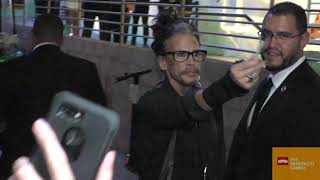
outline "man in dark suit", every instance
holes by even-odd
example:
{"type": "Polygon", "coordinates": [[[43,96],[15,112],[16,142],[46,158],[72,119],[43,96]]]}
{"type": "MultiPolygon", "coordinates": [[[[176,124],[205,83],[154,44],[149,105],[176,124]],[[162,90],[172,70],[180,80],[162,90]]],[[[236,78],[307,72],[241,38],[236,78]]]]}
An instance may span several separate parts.
{"type": "Polygon", "coordinates": [[[0,179],[3,179],[9,175],[12,163],[16,158],[23,155],[28,156],[32,150],[34,144],[34,140],[31,133],[31,126],[34,120],[40,117],[45,117],[48,111],[52,99],[55,94],[61,91],[66,90],[71,91],[77,94],[100,104],[105,105],[105,98],[95,65],[91,62],[68,55],[60,50],[60,46],[63,41],[63,25],[61,20],[56,16],[49,14],[45,14],[36,18],[32,31],[34,42],[34,46],[33,50],[29,55],[10,61],[6,63],[0,64],[0,145],[0,179]]]}
{"type": "MultiPolygon", "coordinates": [[[[319,119],[320,115],[319,107],[320,99],[320,78],[309,66],[302,51],[309,41],[309,34],[307,31],[307,20],[305,12],[300,6],[290,2],[284,2],[274,6],[269,10],[264,19],[260,36],[264,43],[261,52],[263,58],[266,63],[266,67],[270,72],[268,76],[259,86],[252,101],[248,107],[236,130],[230,152],[225,180],[272,180],[272,147],[309,147],[320,146],[320,123],[319,119]]],[[[247,74],[248,79],[254,78],[252,74],[247,74]]]]}

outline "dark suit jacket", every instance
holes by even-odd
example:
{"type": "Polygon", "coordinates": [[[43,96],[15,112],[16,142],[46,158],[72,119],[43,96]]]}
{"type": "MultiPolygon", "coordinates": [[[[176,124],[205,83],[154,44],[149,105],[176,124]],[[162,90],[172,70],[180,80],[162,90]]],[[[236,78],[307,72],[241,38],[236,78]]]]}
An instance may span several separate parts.
{"type": "Polygon", "coordinates": [[[225,178],[227,180],[271,180],[272,160],[272,147],[292,147],[315,146],[320,146],[320,113],[319,109],[320,97],[320,78],[309,66],[305,61],[291,73],[274,93],[262,109],[258,120],[252,123],[247,131],[247,118],[253,102],[251,102],[240,123],[235,133],[228,162],[227,171],[225,178]]]}
{"type": "Polygon", "coordinates": [[[0,145],[3,152],[0,161],[0,179],[6,176],[14,159],[22,155],[28,155],[31,151],[34,141],[31,132],[31,125],[37,118],[46,116],[53,96],[58,92],[64,90],[68,90],[103,105],[105,104],[105,96],[94,64],[88,61],[70,56],[62,52],[57,46],[51,45],[44,45],[39,47],[29,55],[6,63],[0,64],[0,79],[1,84],[0,89],[0,145]]]}

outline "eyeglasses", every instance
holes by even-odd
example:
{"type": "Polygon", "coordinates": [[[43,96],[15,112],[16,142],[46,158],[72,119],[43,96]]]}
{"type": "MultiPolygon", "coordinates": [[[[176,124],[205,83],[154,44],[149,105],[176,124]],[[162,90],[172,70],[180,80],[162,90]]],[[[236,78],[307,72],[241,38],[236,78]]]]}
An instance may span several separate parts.
{"type": "Polygon", "coordinates": [[[270,31],[266,30],[263,30],[258,32],[258,36],[259,36],[261,40],[268,41],[270,41],[274,36],[276,40],[279,40],[286,41],[286,40],[294,38],[303,34],[304,33],[299,33],[295,35],[292,34],[288,32],[278,32],[274,33],[270,31]]]}
{"type": "Polygon", "coordinates": [[[192,55],[193,60],[197,62],[202,62],[206,59],[207,51],[205,50],[196,50],[191,52],[187,51],[180,51],[166,52],[162,54],[165,55],[170,55],[172,56],[174,61],[179,63],[182,62],[187,61],[190,55],[192,55]]]}

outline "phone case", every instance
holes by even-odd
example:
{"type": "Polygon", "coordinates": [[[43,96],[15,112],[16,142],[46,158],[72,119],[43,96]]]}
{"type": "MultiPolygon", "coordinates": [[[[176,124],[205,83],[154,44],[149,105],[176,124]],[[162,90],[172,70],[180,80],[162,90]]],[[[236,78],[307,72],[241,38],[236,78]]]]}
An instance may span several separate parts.
{"type": "MultiPolygon", "coordinates": [[[[55,96],[47,119],[54,130],[63,147],[67,154],[76,179],[79,180],[90,180],[95,178],[99,166],[110,146],[119,126],[119,118],[118,114],[111,110],[105,108],[71,93],[66,91],[59,93],[55,96]]],[[[31,158],[37,169],[44,178],[48,178],[48,173],[42,156],[40,150],[37,150],[31,158]]]]}

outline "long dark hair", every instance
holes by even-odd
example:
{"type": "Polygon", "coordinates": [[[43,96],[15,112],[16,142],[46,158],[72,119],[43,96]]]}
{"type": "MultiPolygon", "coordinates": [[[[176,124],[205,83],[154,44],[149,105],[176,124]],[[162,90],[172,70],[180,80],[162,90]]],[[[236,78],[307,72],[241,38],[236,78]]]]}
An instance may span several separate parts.
{"type": "Polygon", "coordinates": [[[151,47],[157,56],[161,55],[165,52],[165,48],[164,45],[165,41],[177,33],[192,33],[197,39],[200,44],[200,42],[197,28],[193,25],[189,23],[184,19],[180,17],[173,11],[172,12],[168,12],[160,14],[158,16],[155,20],[155,24],[150,27],[153,31],[154,42],[152,43],[151,47]]]}

